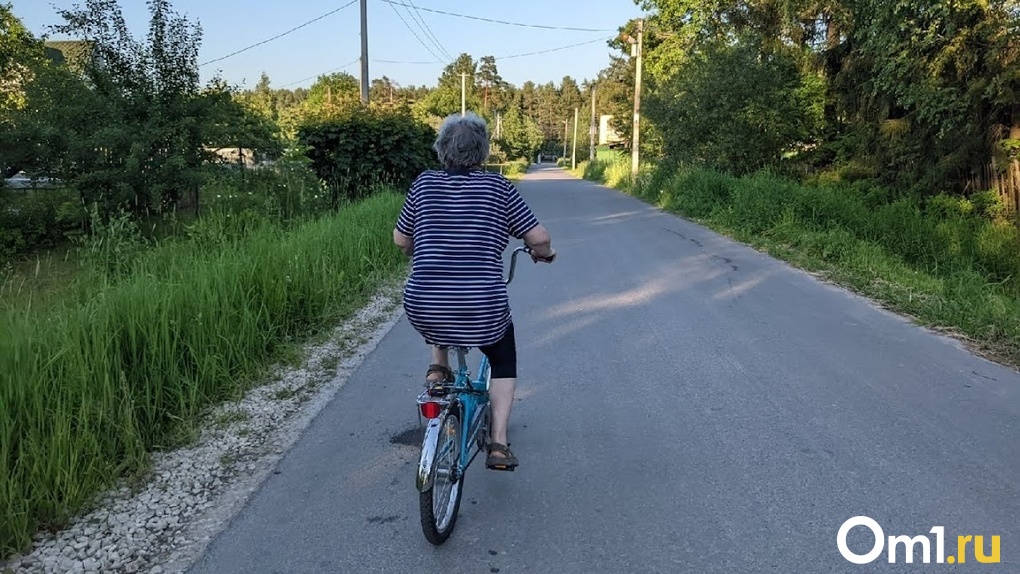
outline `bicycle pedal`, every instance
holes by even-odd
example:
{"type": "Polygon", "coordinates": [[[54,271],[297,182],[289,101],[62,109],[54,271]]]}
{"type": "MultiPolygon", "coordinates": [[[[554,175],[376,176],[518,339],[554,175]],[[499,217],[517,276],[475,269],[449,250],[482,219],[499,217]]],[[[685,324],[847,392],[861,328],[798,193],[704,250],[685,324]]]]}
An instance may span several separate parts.
{"type": "Polygon", "coordinates": [[[428,396],[437,397],[441,397],[445,396],[451,392],[453,386],[441,385],[437,385],[431,386],[427,389],[428,396]]]}

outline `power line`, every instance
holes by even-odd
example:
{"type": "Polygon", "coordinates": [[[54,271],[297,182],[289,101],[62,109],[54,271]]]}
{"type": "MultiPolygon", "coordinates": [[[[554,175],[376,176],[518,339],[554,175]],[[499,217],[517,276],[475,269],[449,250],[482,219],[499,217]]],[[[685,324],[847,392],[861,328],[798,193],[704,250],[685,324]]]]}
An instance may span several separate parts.
{"type": "MultiPolygon", "coordinates": [[[[414,10],[412,15],[412,19],[416,17],[419,25],[426,35],[440,51],[449,61],[453,61],[455,59],[453,55],[443,47],[441,43],[432,31],[424,19],[417,7],[412,0],[408,0],[414,10]]],[[[411,10],[406,8],[410,14],[411,10]]]]}
{"type": "Polygon", "coordinates": [[[436,64],[441,63],[436,61],[403,61],[380,59],[372,59],[371,62],[394,64],[424,65],[425,64],[436,64]]]}
{"type": "Polygon", "coordinates": [[[407,22],[393,3],[389,3],[390,6],[405,26],[425,49],[434,57],[438,60],[444,59],[440,56],[439,56],[427,45],[407,22]]]}
{"type": "Polygon", "coordinates": [[[353,0],[342,6],[313,19],[299,25],[289,30],[278,35],[241,49],[222,57],[211,60],[200,64],[200,68],[209,64],[224,60],[275,40],[290,34],[300,29],[334,14],[354,4],[358,0],[353,0]]]}
{"type": "Polygon", "coordinates": [[[497,57],[496,60],[502,60],[537,55],[559,51],[603,41],[607,41],[612,39],[615,37],[605,37],[579,43],[549,49],[540,51],[519,54],[497,57]]]}
{"type": "MultiPolygon", "coordinates": [[[[597,42],[610,40],[615,37],[605,37],[578,43],[533,52],[503,56],[495,57],[496,60],[503,60],[544,54],[592,44],[597,42]]],[[[395,64],[421,65],[438,64],[442,61],[406,61],[382,59],[371,59],[372,62],[395,64]]],[[[283,88],[309,80],[347,67],[360,61],[360,57],[342,66],[293,82],[278,87],[283,88]]]]}
{"type": "MultiPolygon", "coordinates": [[[[461,14],[434,9],[421,7],[420,10],[451,16],[487,22],[520,27],[536,28],[554,30],[582,31],[587,32],[614,32],[617,30],[603,29],[596,29],[569,27],[553,26],[534,24],[519,23],[461,14]]],[[[394,0],[380,0],[392,5],[409,6],[408,4],[394,0]]]]}
{"type": "Polygon", "coordinates": [[[360,61],[360,57],[359,57],[341,66],[299,80],[279,86],[278,89],[284,88],[310,80],[337,71],[344,69],[360,61]]]}

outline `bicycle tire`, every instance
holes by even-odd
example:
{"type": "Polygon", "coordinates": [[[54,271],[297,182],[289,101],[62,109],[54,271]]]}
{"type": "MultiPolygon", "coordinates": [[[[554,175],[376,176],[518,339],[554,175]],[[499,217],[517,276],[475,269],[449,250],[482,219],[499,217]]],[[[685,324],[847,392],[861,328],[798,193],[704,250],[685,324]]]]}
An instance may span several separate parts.
{"type": "Polygon", "coordinates": [[[461,432],[460,410],[455,408],[445,415],[441,431],[437,438],[436,453],[443,452],[441,446],[444,440],[453,440],[453,448],[451,454],[442,460],[437,456],[432,469],[433,476],[431,486],[426,490],[419,493],[420,514],[423,533],[428,541],[435,545],[442,545],[449,537],[455,528],[462,496],[463,474],[452,481],[442,476],[444,472],[448,473],[459,465],[461,432]],[[444,494],[447,484],[449,488],[449,499],[444,501],[444,494]],[[440,468],[443,464],[447,468],[440,468]]]}

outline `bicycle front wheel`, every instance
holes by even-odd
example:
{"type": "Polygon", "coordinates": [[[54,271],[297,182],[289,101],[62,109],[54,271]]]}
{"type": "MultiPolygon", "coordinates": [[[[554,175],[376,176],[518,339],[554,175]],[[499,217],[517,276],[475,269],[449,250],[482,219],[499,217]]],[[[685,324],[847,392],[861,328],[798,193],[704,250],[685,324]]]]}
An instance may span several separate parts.
{"type": "Polygon", "coordinates": [[[420,493],[420,507],[421,523],[424,535],[429,542],[436,545],[443,544],[451,534],[455,526],[461,500],[463,477],[459,471],[461,436],[461,425],[459,412],[452,410],[445,416],[437,436],[436,455],[433,466],[431,486],[420,493]]]}

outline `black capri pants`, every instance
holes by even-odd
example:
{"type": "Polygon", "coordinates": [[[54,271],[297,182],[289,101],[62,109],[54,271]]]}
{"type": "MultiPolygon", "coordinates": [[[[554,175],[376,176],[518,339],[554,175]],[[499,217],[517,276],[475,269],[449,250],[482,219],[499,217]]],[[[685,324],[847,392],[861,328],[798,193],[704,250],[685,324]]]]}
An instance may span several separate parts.
{"type": "Polygon", "coordinates": [[[493,345],[479,347],[480,350],[488,359],[491,366],[491,379],[517,378],[517,366],[516,347],[514,326],[511,322],[502,338],[493,345]]]}

